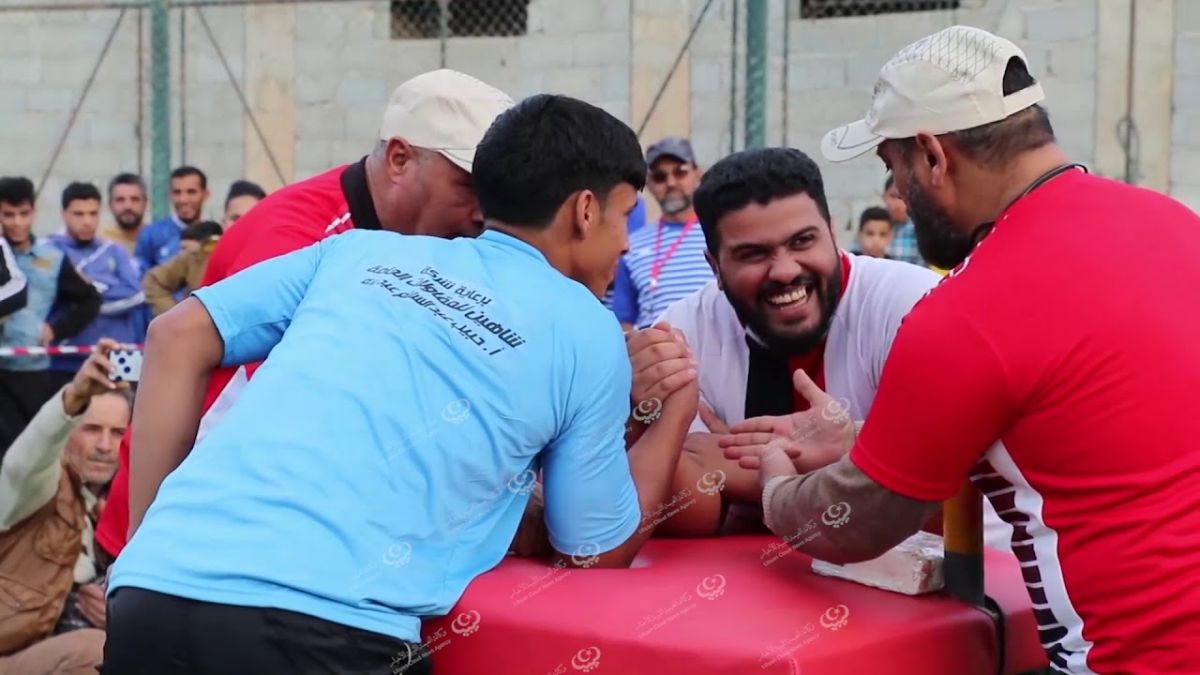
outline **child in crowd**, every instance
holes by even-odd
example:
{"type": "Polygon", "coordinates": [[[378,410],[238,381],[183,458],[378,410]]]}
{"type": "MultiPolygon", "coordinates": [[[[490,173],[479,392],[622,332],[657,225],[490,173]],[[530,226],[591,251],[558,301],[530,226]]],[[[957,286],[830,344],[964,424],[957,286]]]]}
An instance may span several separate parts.
{"type": "Polygon", "coordinates": [[[864,210],[861,215],[857,239],[858,249],[854,253],[879,258],[890,258],[887,252],[893,238],[893,228],[891,219],[887,210],[881,207],[871,207],[864,210]]]}

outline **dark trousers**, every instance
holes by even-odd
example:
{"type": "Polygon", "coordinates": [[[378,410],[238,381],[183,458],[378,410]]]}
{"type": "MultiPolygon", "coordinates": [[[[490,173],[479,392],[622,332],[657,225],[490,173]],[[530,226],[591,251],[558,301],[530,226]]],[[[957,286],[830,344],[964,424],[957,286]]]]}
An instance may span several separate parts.
{"type": "Polygon", "coordinates": [[[201,602],[126,586],[113,592],[107,604],[107,633],[101,675],[244,675],[281,674],[428,675],[432,672],[429,659],[418,657],[419,645],[391,637],[321,620],[304,614],[271,608],[256,608],[201,602]]]}
{"type": "Polygon", "coordinates": [[[47,401],[63,386],[73,378],[74,373],[47,370],[27,371],[17,371],[0,369],[0,462],[12,443],[42,406],[47,401]]]}

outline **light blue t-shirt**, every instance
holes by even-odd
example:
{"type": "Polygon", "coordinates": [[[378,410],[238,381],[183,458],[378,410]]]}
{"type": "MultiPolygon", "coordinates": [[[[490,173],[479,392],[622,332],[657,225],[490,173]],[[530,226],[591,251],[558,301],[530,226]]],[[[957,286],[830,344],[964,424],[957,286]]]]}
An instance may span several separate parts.
{"type": "Polygon", "coordinates": [[[164,482],[140,527],[115,564],[109,591],[128,585],[206,602],[285,609],[410,641],[419,640],[419,617],[446,614],[472,579],[495,565],[506,555],[539,469],[543,472],[547,527],[556,550],[587,555],[614,549],[636,531],[641,514],[623,445],[632,373],[619,323],[586,288],[555,271],[538,250],[513,237],[491,230],[478,238],[449,240],[354,230],[258,265],[194,294],[207,308],[225,344],[224,366],[266,359],[228,413],[164,482]]]}

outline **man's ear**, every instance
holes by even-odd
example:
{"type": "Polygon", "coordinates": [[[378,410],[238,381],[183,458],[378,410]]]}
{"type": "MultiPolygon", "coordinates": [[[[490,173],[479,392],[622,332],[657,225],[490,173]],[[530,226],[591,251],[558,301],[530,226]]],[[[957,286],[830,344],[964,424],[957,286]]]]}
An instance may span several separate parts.
{"type": "Polygon", "coordinates": [[[719,267],[717,261],[708,249],[706,248],[704,252],[704,256],[706,261],[710,267],[718,286],[718,289],[723,291],[723,285],[719,271],[719,267]]]}
{"type": "Polygon", "coordinates": [[[413,170],[418,159],[417,150],[406,140],[398,137],[389,139],[384,150],[384,157],[387,177],[392,182],[398,182],[405,173],[413,170]]]}
{"type": "Polygon", "coordinates": [[[936,187],[940,187],[948,181],[948,160],[946,148],[940,140],[933,134],[921,131],[915,138],[918,150],[928,168],[930,183],[936,187]]]}
{"type": "Polygon", "coordinates": [[[598,224],[600,216],[600,204],[595,194],[590,190],[585,189],[575,193],[572,198],[574,202],[572,206],[572,230],[575,237],[581,239],[586,239],[598,224]]]}

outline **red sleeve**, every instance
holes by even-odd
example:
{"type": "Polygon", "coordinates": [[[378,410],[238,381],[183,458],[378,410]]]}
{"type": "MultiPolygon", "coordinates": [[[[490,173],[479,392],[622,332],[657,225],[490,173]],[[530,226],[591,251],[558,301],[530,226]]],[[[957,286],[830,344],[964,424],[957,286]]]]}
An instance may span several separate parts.
{"type": "Polygon", "coordinates": [[[113,557],[118,556],[126,543],[129,522],[128,499],[128,474],[130,441],[132,433],[132,423],[127,428],[119,446],[119,464],[118,469],[111,482],[107,501],[98,521],[95,532],[95,540],[113,557]]]}
{"type": "Polygon", "coordinates": [[[902,323],[884,367],[880,385],[861,434],[850,454],[853,462],[873,480],[899,494],[922,501],[940,501],[953,496],[988,447],[999,439],[1011,420],[1016,407],[1004,365],[994,345],[971,318],[934,296],[919,304],[902,323]]]}
{"type": "Polygon", "coordinates": [[[305,218],[303,214],[295,213],[286,200],[278,205],[262,203],[241,218],[220,240],[210,257],[201,286],[209,286],[255,264],[309,246],[325,237],[323,229],[303,224],[313,220],[311,215],[305,218]]]}

